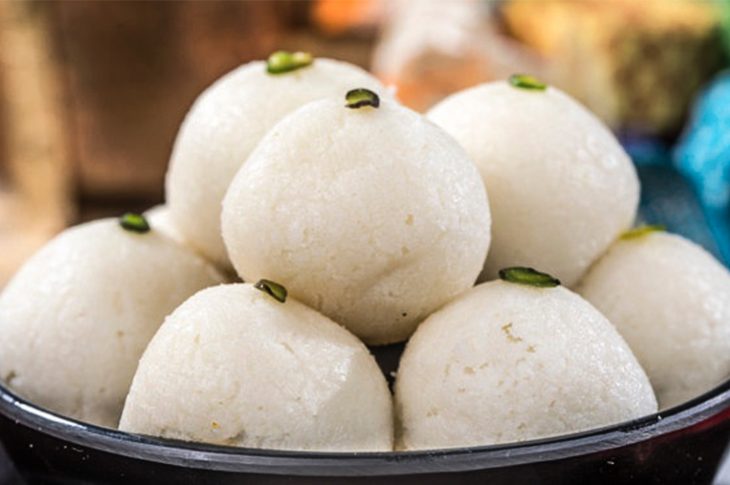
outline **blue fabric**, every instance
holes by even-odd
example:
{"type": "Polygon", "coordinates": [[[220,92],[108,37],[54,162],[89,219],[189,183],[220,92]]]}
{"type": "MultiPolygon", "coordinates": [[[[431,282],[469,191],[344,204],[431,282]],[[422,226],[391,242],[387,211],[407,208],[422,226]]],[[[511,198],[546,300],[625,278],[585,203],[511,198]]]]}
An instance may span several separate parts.
{"type": "Polygon", "coordinates": [[[635,163],[641,184],[641,194],[638,218],[638,223],[665,225],[668,231],[681,235],[699,244],[719,258],[721,257],[720,247],[710,227],[704,210],[690,183],[676,171],[672,163],[672,153],[668,145],[660,139],[642,136],[623,135],[620,140],[625,149],[635,163]]]}
{"type": "Polygon", "coordinates": [[[718,208],[727,207],[730,200],[730,72],[726,71],[719,76],[700,97],[694,108],[691,120],[680,142],[675,150],[675,159],[679,170],[693,182],[703,203],[709,207],[718,208]]]}
{"type": "Polygon", "coordinates": [[[720,253],[726,264],[730,262],[730,71],[725,71],[715,78],[708,88],[701,94],[693,109],[693,113],[684,133],[674,151],[674,161],[679,172],[691,181],[702,205],[705,217],[719,247],[720,253]]]}

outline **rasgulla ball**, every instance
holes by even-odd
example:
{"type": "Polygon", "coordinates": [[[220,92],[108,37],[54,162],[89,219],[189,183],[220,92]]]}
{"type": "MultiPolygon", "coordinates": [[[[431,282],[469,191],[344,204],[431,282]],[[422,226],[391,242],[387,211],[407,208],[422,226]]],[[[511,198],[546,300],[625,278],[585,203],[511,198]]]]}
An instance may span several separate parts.
{"type": "Polygon", "coordinates": [[[190,244],[221,267],[230,267],[221,235],[220,220],[222,199],[234,175],[266,132],[286,114],[310,101],[343,92],[353,86],[382,89],[380,83],[365,71],[351,64],[327,59],[315,59],[312,64],[289,72],[274,74],[267,73],[267,63],[258,61],[245,64],[224,76],[203,92],[196,101],[182,124],[175,143],[166,180],[166,198],[174,221],[190,244]]]}
{"type": "Polygon", "coordinates": [[[143,214],[149,223],[149,225],[159,233],[167,237],[180,244],[188,246],[187,242],[179,229],[172,219],[168,205],[158,205],[151,208],[143,214]]]}
{"type": "Polygon", "coordinates": [[[457,447],[509,443],[581,431],[629,420],[656,412],[656,401],[647,377],[626,344],[608,320],[582,298],[563,287],[541,288],[497,280],[477,286],[430,317],[420,326],[408,344],[401,360],[396,381],[396,417],[399,428],[399,447],[408,450],[457,447]]]}
{"type": "Polygon", "coordinates": [[[610,249],[589,271],[577,290],[611,321],[629,344],[649,376],[662,409],[674,406],[710,390],[730,377],[730,272],[703,249],[682,237],[661,232],[643,233],[639,230],[629,233],[613,245],[610,249]]]}
{"type": "MultiPolygon", "coordinates": [[[[190,244],[172,218],[170,210],[167,205],[157,205],[147,210],[144,214],[150,225],[154,230],[190,250],[194,251],[203,257],[205,257],[193,247],[190,244]]],[[[227,282],[241,281],[231,266],[216,266],[227,282]]]]}
{"type": "Polygon", "coordinates": [[[13,278],[0,296],[0,379],[13,391],[35,403],[72,418],[108,427],[116,427],[140,356],[167,314],[192,294],[203,288],[221,282],[221,277],[215,269],[193,253],[154,231],[140,233],[122,228],[117,220],[106,219],[68,229],[51,241],[27,262],[13,278]]]}
{"type": "Polygon", "coordinates": [[[381,100],[379,107],[347,108],[342,97],[309,103],[280,122],[265,137],[236,176],[225,198],[222,219],[224,240],[235,268],[246,282],[268,277],[283,283],[296,298],[348,328],[368,344],[383,344],[405,340],[425,317],[463,291],[472,286],[482,267],[490,240],[489,206],[483,185],[474,164],[451,137],[417,113],[389,100],[381,100]]]}
{"type": "Polygon", "coordinates": [[[248,284],[235,284],[206,289],[193,296],[170,315],[153,339],[141,360],[122,414],[120,430],[184,440],[236,446],[275,449],[329,451],[390,451],[392,447],[392,404],[387,384],[373,357],[362,343],[345,329],[313,310],[290,298],[278,299],[248,284]]]}
{"type": "Polygon", "coordinates": [[[632,162],[611,133],[594,115],[560,90],[534,82],[537,88],[517,75],[511,82],[487,83],[452,95],[433,108],[427,116],[456,138],[478,166],[488,191],[493,220],[493,242],[480,280],[494,279],[499,268],[511,266],[534,266],[555,275],[567,286],[573,286],[588,267],[610,244],[615,238],[633,224],[639,199],[639,183],[632,162]]]}

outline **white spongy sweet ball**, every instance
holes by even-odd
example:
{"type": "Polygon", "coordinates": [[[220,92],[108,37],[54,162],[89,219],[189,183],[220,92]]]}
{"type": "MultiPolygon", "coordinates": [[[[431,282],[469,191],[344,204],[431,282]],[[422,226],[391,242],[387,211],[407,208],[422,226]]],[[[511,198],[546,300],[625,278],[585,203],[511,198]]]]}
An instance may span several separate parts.
{"type": "Polygon", "coordinates": [[[222,219],[224,239],[235,268],[247,282],[267,277],[283,283],[296,298],[333,319],[370,344],[383,344],[407,339],[421,320],[464,290],[472,286],[481,269],[490,241],[489,207],[481,179],[472,162],[453,139],[422,116],[394,102],[382,99],[379,108],[347,109],[343,96],[309,103],[280,122],[267,134],[233,181],[225,199],[222,219]]]}
{"type": "Polygon", "coordinates": [[[359,87],[382,90],[380,83],[365,71],[351,64],[327,59],[316,59],[312,65],[291,72],[273,75],[266,72],[266,62],[251,62],[240,67],[221,78],[200,95],[183,122],[175,143],[166,180],[166,197],[173,219],[189,243],[221,267],[230,266],[220,232],[221,201],[234,175],[266,132],[286,114],[308,102],[359,87]]]}
{"type": "Polygon", "coordinates": [[[631,347],[650,378],[662,409],[674,406],[706,392],[730,378],[730,273],[704,249],[681,237],[660,232],[656,232],[629,239],[618,240],[610,249],[590,270],[577,290],[601,311],[616,327],[631,347]]]}
{"type": "Polygon", "coordinates": [[[606,318],[579,296],[563,288],[534,288],[501,281],[494,281],[477,286],[427,319],[414,334],[402,357],[396,380],[396,418],[399,425],[399,447],[406,449],[430,449],[508,443],[569,433],[621,422],[656,412],[656,400],[647,378],[626,344],[606,318]]]}
{"type": "Polygon", "coordinates": [[[68,229],[55,238],[30,259],[13,278],[0,297],[0,379],[13,391],[35,403],[67,416],[107,427],[116,427],[140,356],[167,314],[192,294],[205,287],[222,282],[219,273],[195,254],[153,231],[142,234],[126,231],[114,220],[107,219],[68,229]]]}
{"type": "Polygon", "coordinates": [[[189,245],[179,229],[172,219],[168,205],[157,205],[147,210],[144,215],[152,228],[164,236],[165,236],[179,244],[189,247],[189,245]]]}
{"type": "Polygon", "coordinates": [[[456,138],[478,166],[488,191],[493,219],[493,240],[481,280],[494,279],[501,268],[513,266],[533,266],[556,276],[568,287],[574,285],[587,268],[610,244],[616,237],[633,223],[639,199],[639,183],[631,161],[609,130],[594,116],[575,101],[557,89],[550,87],[543,91],[518,88],[506,82],[495,82],[468,89],[451,96],[432,109],[427,116],[456,138]]]}
{"type": "Polygon", "coordinates": [[[373,357],[358,339],[338,325],[315,311],[290,298],[283,303],[248,284],[235,284],[206,289],[186,301],[164,323],[144,354],[126,402],[120,428],[126,431],[192,441],[256,448],[328,451],[388,451],[392,449],[392,404],[387,384],[373,357]]]}
{"type": "MultiPolygon", "coordinates": [[[[171,216],[171,211],[167,205],[158,205],[147,210],[144,214],[153,230],[168,238],[187,249],[193,251],[202,257],[207,260],[203,254],[190,244],[177,225],[171,216]]],[[[226,282],[231,282],[240,281],[240,279],[233,269],[228,265],[219,266],[212,262],[221,273],[226,282]]]]}

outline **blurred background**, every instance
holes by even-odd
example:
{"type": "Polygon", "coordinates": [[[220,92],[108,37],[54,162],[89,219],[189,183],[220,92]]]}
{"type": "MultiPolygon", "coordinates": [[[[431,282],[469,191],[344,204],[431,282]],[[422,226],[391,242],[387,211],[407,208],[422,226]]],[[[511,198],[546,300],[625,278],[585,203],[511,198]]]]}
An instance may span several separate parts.
{"type": "Polygon", "coordinates": [[[20,0],[0,2],[0,287],[28,255],[65,226],[94,218],[147,208],[162,201],[165,170],[179,124],[197,95],[218,77],[246,61],[265,58],[276,49],[300,50],[357,63],[397,88],[400,100],[421,112],[450,93],[478,83],[503,78],[517,72],[532,73],[578,98],[614,129],[638,165],[643,184],[642,217],[650,222],[662,221],[730,261],[727,202],[730,197],[730,80],[724,73],[730,50],[730,2],[719,0],[572,0],[439,0],[186,1],[59,1],[49,2],[20,0]]]}

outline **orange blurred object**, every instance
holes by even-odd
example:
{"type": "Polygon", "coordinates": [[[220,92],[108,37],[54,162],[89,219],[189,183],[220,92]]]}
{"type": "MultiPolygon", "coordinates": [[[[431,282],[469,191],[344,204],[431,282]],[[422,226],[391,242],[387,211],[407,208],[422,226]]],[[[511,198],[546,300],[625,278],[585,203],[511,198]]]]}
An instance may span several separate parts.
{"type": "Polygon", "coordinates": [[[381,19],[385,5],[384,0],[317,0],[312,13],[313,20],[324,33],[332,35],[340,35],[353,30],[375,27],[381,19]]]}

